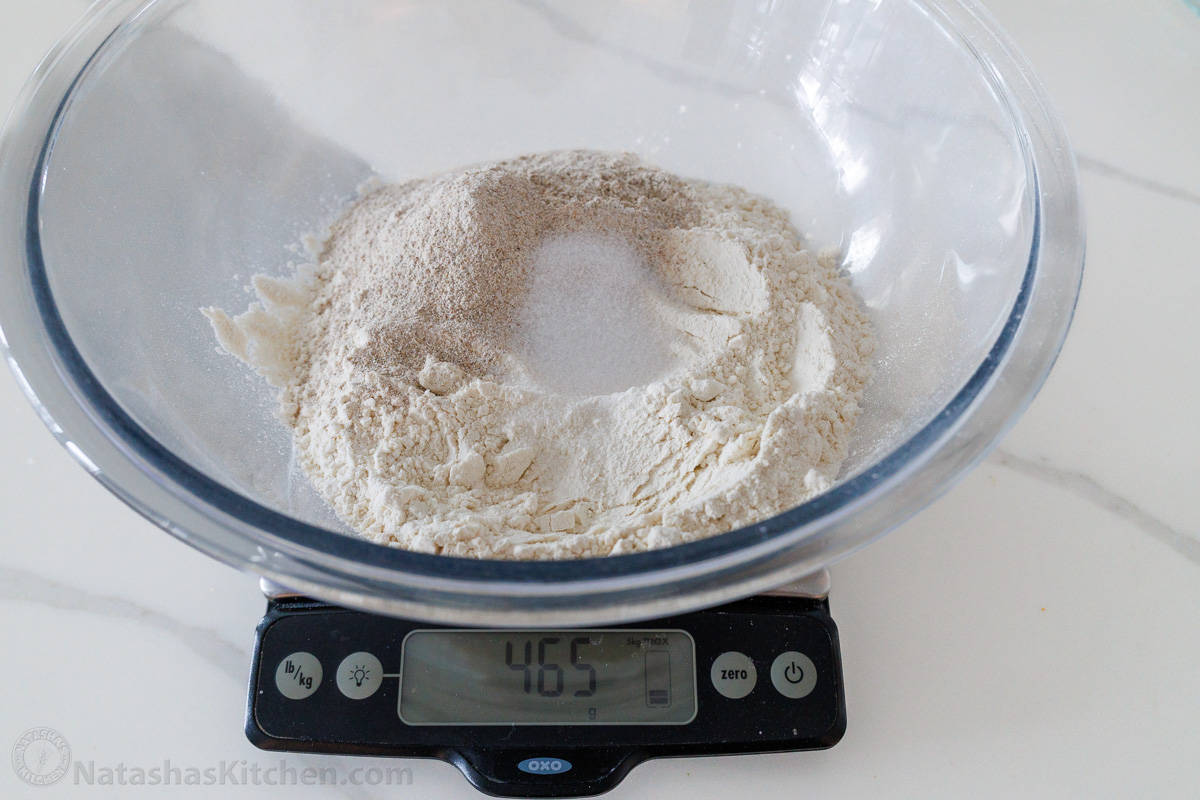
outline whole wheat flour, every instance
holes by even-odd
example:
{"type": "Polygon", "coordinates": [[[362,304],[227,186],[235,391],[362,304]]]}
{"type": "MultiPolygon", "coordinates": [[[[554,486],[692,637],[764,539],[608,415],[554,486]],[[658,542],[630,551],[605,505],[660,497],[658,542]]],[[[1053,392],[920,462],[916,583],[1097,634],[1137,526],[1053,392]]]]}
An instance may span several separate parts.
{"type": "Polygon", "coordinates": [[[312,247],[315,261],[284,280],[259,275],[252,282],[260,300],[239,316],[204,308],[221,345],[280,390],[282,419],[293,429],[297,457],[318,492],[356,532],[380,543],[447,555],[519,559],[584,557],[640,551],[689,541],[762,520],[829,488],[843,460],[869,370],[873,339],[867,317],[833,255],[812,256],[779,207],[738,187],[683,179],[626,154],[568,151],[527,156],[368,191],[312,247]]]}

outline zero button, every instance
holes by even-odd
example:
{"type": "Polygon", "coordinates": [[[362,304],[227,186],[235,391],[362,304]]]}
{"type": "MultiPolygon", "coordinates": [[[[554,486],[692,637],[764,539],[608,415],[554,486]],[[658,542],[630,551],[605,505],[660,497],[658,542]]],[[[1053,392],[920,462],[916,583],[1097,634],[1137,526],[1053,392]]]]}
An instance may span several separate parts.
{"type": "Polygon", "coordinates": [[[754,689],[757,679],[757,673],[752,660],[744,654],[736,651],[726,651],[714,660],[710,673],[711,682],[719,694],[731,699],[742,699],[754,689]]]}

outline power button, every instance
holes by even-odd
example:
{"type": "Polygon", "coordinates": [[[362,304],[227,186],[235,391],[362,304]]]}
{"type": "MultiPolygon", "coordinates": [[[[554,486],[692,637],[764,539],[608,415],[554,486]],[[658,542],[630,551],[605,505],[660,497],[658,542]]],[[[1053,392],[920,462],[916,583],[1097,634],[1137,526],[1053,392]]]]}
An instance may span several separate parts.
{"type": "Polygon", "coordinates": [[[817,684],[817,670],[811,659],[802,653],[794,651],[787,651],[777,656],[772,665],[770,674],[773,685],[780,694],[790,699],[800,699],[811,693],[817,684]]]}

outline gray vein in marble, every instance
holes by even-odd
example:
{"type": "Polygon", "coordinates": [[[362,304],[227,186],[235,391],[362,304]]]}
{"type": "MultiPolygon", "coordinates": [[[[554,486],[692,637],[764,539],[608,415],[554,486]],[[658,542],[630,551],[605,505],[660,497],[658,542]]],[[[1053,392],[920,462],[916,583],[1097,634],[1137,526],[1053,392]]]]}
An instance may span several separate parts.
{"type": "Polygon", "coordinates": [[[83,612],[117,620],[129,620],[166,633],[179,641],[203,659],[239,682],[244,681],[249,661],[249,651],[222,638],[216,631],[180,621],[161,612],[122,597],[95,593],[30,572],[7,566],[0,566],[0,600],[27,602],[58,610],[83,612]]]}
{"type": "MultiPolygon", "coordinates": [[[[592,47],[610,52],[624,59],[635,61],[653,73],[666,80],[735,97],[752,97],[756,94],[746,87],[693,75],[630,48],[595,37],[568,16],[542,0],[513,0],[517,4],[542,17],[546,23],[565,37],[592,47]]],[[[1200,193],[1135,174],[1097,158],[1076,152],[1077,161],[1081,170],[1117,180],[1161,195],[1200,206],[1200,193]]],[[[781,98],[772,92],[760,98],[775,104],[792,108],[796,104],[789,98],[781,98]]],[[[925,109],[908,109],[905,115],[920,118],[938,118],[925,109]]],[[[866,109],[855,107],[855,111],[881,122],[890,122],[871,113],[866,109]]],[[[991,120],[984,120],[983,129],[995,128],[991,120]]],[[[961,124],[964,119],[955,119],[961,124]]]]}
{"type": "Polygon", "coordinates": [[[1077,152],[1077,161],[1081,170],[1123,182],[1163,196],[1197,205],[1200,205],[1200,193],[1141,176],[1091,156],[1077,152]]]}
{"type": "MultiPolygon", "coordinates": [[[[798,107],[793,94],[763,87],[760,91],[728,81],[722,81],[689,72],[631,48],[596,36],[560,9],[554,8],[544,0],[511,0],[517,5],[542,17],[546,24],[565,38],[639,64],[652,74],[668,82],[737,99],[753,99],[793,111],[798,107]]],[[[900,130],[905,129],[910,119],[972,125],[980,131],[994,134],[1006,143],[1010,137],[1010,132],[999,127],[994,119],[980,114],[949,116],[942,110],[909,105],[898,107],[892,115],[882,114],[868,107],[851,102],[847,109],[866,119],[900,130]]]]}
{"type": "MultiPolygon", "coordinates": [[[[239,684],[245,683],[250,663],[249,651],[223,638],[214,630],[183,622],[159,611],[122,597],[91,592],[28,571],[0,565],[0,602],[25,602],[56,610],[81,612],[116,620],[132,621],[173,637],[205,661],[215,666],[239,684]]],[[[290,753],[289,757],[315,768],[334,766],[345,773],[351,767],[365,766],[361,760],[331,759],[290,753]]],[[[341,796],[354,800],[384,796],[372,794],[367,787],[346,785],[335,789],[341,796]]]]}
{"type": "Polygon", "coordinates": [[[541,0],[514,0],[515,4],[541,16],[550,27],[566,38],[640,64],[654,74],[673,83],[690,86],[734,97],[752,97],[755,93],[734,83],[714,80],[691,74],[626,46],[604,40],[593,35],[585,28],[560,10],[541,0]]]}
{"type": "Polygon", "coordinates": [[[1173,549],[1195,564],[1200,565],[1200,539],[1170,525],[1091,477],[1081,472],[1057,467],[1042,459],[1026,458],[998,448],[989,458],[989,462],[1059,488],[1117,516],[1173,549]]]}

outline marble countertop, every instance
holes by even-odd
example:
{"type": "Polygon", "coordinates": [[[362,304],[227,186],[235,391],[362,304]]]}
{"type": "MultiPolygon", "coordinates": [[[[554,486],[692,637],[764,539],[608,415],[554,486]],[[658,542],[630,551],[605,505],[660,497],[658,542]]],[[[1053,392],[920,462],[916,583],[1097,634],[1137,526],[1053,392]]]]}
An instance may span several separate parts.
{"type": "MultiPolygon", "coordinates": [[[[1194,483],[1200,470],[1200,425],[1196,424],[1200,201],[1200,9],[1193,0],[992,0],[989,5],[1038,69],[1077,147],[1089,233],[1087,270],[1075,325],[1057,366],[1037,400],[1000,447],[950,493],[883,540],[833,567],[834,610],[842,635],[850,723],[843,742],[826,752],[649,762],[637,768],[610,797],[836,796],[841,797],[1196,797],[1200,784],[1200,508],[1194,483]]],[[[10,748],[27,729],[43,726],[60,731],[77,763],[208,768],[232,763],[268,769],[334,766],[339,786],[178,787],[189,796],[478,797],[452,767],[435,761],[278,756],[253,749],[242,734],[245,685],[253,631],[265,604],[254,579],[201,556],[135,515],[88,476],[48,434],[7,373],[0,384],[0,530],[0,613],[7,642],[0,683],[0,744],[10,748]],[[399,770],[381,778],[401,785],[370,787],[364,767],[399,770]]],[[[39,58],[86,5],[82,0],[0,0],[0,105],[7,106],[39,58]]],[[[50,788],[31,788],[0,767],[0,794],[6,797],[157,795],[164,789],[90,786],[67,779],[50,788]]]]}

